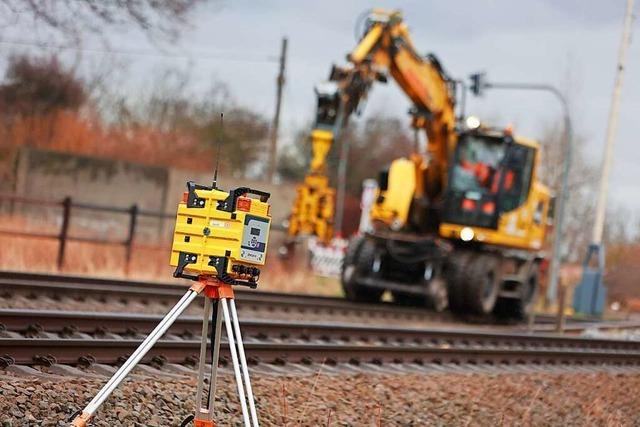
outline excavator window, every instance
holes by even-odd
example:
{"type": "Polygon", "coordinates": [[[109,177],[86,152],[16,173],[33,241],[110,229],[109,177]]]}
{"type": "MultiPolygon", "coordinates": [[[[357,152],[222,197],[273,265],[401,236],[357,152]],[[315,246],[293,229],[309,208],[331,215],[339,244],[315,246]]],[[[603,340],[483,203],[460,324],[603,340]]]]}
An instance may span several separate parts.
{"type": "Polygon", "coordinates": [[[509,211],[516,208],[526,201],[528,195],[535,151],[531,148],[515,144],[509,148],[509,156],[505,159],[503,168],[505,176],[502,185],[500,195],[501,211],[509,211]]]}
{"type": "Polygon", "coordinates": [[[469,136],[459,142],[457,152],[456,160],[454,164],[452,180],[451,184],[454,191],[474,191],[485,192],[490,191],[496,175],[505,154],[505,145],[496,143],[489,139],[473,136],[469,136]]]}
{"type": "Polygon", "coordinates": [[[533,149],[514,143],[506,143],[502,138],[468,134],[459,139],[451,168],[451,179],[449,183],[449,196],[445,198],[444,220],[448,222],[481,227],[496,228],[500,213],[512,210],[519,206],[526,200],[530,183],[534,154],[533,149]]]}

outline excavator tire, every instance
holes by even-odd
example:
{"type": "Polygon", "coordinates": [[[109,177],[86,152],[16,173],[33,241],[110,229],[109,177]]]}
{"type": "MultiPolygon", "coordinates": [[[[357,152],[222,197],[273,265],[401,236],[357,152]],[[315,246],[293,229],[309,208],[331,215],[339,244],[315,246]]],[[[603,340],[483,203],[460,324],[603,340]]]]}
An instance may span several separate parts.
{"type": "Polygon", "coordinates": [[[447,294],[446,283],[443,277],[435,277],[429,284],[429,296],[426,300],[426,306],[436,312],[441,312],[445,311],[448,307],[448,298],[447,294]]]}
{"type": "Polygon", "coordinates": [[[344,259],[341,274],[341,281],[344,293],[348,300],[360,302],[378,302],[382,296],[383,290],[363,286],[357,281],[360,275],[369,273],[372,267],[375,251],[375,244],[364,236],[358,235],[350,239],[344,259]]]}
{"type": "Polygon", "coordinates": [[[528,276],[526,281],[520,286],[520,299],[515,299],[499,298],[494,309],[494,313],[498,318],[505,319],[524,320],[533,311],[539,288],[539,270],[536,264],[532,269],[528,276]]]}
{"type": "Polygon", "coordinates": [[[499,287],[497,260],[493,255],[485,254],[464,253],[459,255],[455,254],[448,268],[448,284],[449,304],[452,310],[460,314],[471,314],[486,315],[492,312],[496,304],[499,287]]]}
{"type": "Polygon", "coordinates": [[[464,271],[467,267],[467,265],[472,254],[469,252],[462,252],[458,251],[451,254],[444,265],[444,269],[443,273],[446,281],[447,291],[448,305],[451,311],[458,313],[465,312],[465,304],[463,284],[464,282],[464,271]]]}
{"type": "Polygon", "coordinates": [[[476,314],[485,315],[491,313],[495,306],[499,289],[499,281],[497,265],[497,259],[490,255],[479,255],[471,260],[468,267],[464,273],[465,278],[464,287],[464,295],[467,309],[471,312],[476,314]]]}

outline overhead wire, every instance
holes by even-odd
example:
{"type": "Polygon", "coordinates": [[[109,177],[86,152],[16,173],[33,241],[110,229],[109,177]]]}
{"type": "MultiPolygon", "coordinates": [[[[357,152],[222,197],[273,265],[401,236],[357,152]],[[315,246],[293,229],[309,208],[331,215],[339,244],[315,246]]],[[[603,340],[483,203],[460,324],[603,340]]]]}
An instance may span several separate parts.
{"type": "Polygon", "coordinates": [[[7,45],[39,48],[53,50],[62,50],[84,52],[108,55],[140,56],[155,57],[161,57],[181,59],[196,59],[243,62],[264,63],[275,63],[279,61],[278,57],[254,53],[255,57],[251,57],[251,53],[247,54],[237,55],[227,52],[223,52],[215,53],[210,51],[206,53],[198,52],[190,52],[189,54],[154,51],[150,50],[131,50],[76,46],[26,40],[4,39],[0,39],[0,45],[7,45]]]}

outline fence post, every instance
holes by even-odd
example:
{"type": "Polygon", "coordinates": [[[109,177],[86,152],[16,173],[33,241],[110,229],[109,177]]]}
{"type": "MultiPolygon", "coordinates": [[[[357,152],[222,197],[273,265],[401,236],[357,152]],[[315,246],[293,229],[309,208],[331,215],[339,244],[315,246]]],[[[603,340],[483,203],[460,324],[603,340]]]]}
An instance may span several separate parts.
{"type": "Polygon", "coordinates": [[[133,204],[130,209],[130,215],[129,230],[127,239],[125,243],[126,247],[125,262],[125,274],[129,275],[131,259],[132,255],[133,244],[136,228],[138,212],[138,208],[137,204],[133,204]]]}
{"type": "Polygon", "coordinates": [[[58,271],[62,270],[64,264],[64,260],[67,240],[68,236],[68,231],[70,219],[71,211],[72,201],[71,197],[65,197],[62,203],[63,211],[63,215],[59,237],[59,244],[57,260],[57,267],[58,271]]]}

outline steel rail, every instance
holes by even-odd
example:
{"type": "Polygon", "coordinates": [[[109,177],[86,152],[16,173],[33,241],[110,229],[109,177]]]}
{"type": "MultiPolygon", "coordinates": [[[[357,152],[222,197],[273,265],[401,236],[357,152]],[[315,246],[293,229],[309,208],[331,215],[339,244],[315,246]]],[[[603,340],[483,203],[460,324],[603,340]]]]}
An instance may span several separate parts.
{"type": "MultiPolygon", "coordinates": [[[[122,299],[135,298],[173,303],[184,291],[189,286],[189,282],[169,283],[129,281],[77,276],[63,276],[34,273],[5,272],[0,272],[0,296],[9,297],[13,292],[32,293],[34,297],[42,295],[54,297],[65,295],[76,297],[80,299],[93,298],[105,299],[111,297],[122,299]]],[[[400,307],[392,303],[364,304],[351,302],[342,298],[253,290],[239,288],[234,290],[240,308],[259,309],[269,311],[291,311],[321,313],[336,313],[351,314],[364,317],[369,316],[396,318],[420,319],[427,317],[453,320],[451,313],[435,313],[422,308],[412,307],[400,307]]]]}
{"type": "MultiPolygon", "coordinates": [[[[384,345],[329,343],[295,343],[245,342],[245,348],[250,364],[262,363],[280,365],[288,363],[304,364],[325,363],[331,365],[342,363],[360,364],[365,363],[377,364],[396,363],[419,364],[536,364],[545,365],[562,364],[632,366],[640,366],[640,352],[618,351],[570,348],[562,349],[527,348],[511,348],[507,349],[452,346],[404,345],[384,345]]],[[[5,362],[31,366],[59,364],[83,366],[93,363],[119,365],[137,346],[140,341],[131,339],[66,339],[0,338],[0,346],[6,354],[0,357],[5,362]]],[[[170,363],[194,365],[200,345],[200,340],[175,340],[165,339],[158,342],[142,359],[142,363],[170,363]]],[[[224,341],[220,351],[224,362],[228,362],[228,345],[224,341]]]]}
{"type": "MultiPolygon", "coordinates": [[[[120,299],[139,298],[145,301],[151,300],[172,303],[183,293],[188,284],[187,282],[169,283],[135,281],[55,274],[0,271],[0,296],[9,297],[13,292],[32,293],[34,297],[44,295],[56,298],[62,295],[71,296],[80,299],[90,298],[101,299],[116,297],[120,299]]],[[[420,307],[405,307],[390,303],[364,304],[351,302],[342,298],[252,290],[236,289],[236,295],[240,307],[255,310],[278,311],[296,311],[302,313],[312,313],[345,314],[366,317],[414,319],[431,319],[443,321],[453,321],[460,320],[451,313],[436,313],[420,307]]],[[[553,323],[556,318],[548,315],[536,315],[536,323],[553,323]]],[[[572,322],[597,322],[592,318],[572,318],[572,322]]]]}
{"type": "MultiPolygon", "coordinates": [[[[640,351],[640,341],[606,339],[602,338],[587,338],[549,334],[534,334],[505,331],[499,332],[474,329],[428,328],[430,329],[384,326],[371,326],[332,322],[294,322],[278,320],[248,319],[241,322],[245,338],[262,341],[293,340],[324,342],[340,342],[391,343],[413,345],[452,345],[476,347],[509,348],[517,347],[603,349],[614,351],[640,351]]],[[[51,333],[71,338],[81,333],[99,337],[111,334],[132,337],[147,334],[162,320],[163,316],[150,314],[44,310],[0,309],[0,336],[20,334],[29,337],[46,337],[51,333]]],[[[176,337],[190,338],[201,334],[202,317],[183,315],[176,320],[167,333],[176,337]]]]}

